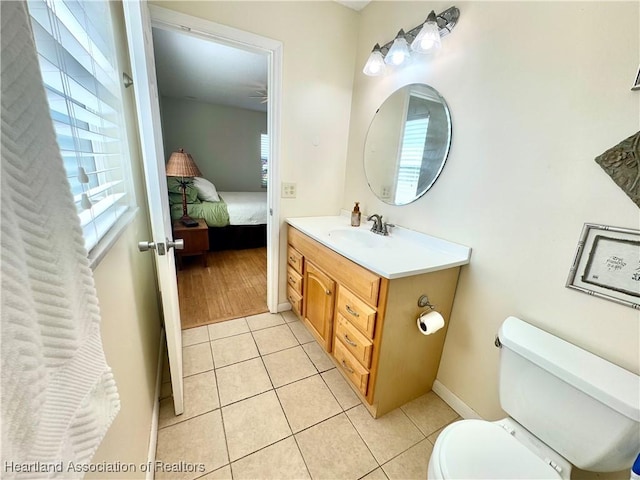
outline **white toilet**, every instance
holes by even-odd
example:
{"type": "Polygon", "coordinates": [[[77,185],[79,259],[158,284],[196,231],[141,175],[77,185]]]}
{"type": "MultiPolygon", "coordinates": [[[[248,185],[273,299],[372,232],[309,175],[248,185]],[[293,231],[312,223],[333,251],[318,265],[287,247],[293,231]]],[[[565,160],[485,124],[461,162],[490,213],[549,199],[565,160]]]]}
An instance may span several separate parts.
{"type": "Polygon", "coordinates": [[[511,416],[497,422],[478,420],[464,420],[451,424],[441,432],[435,444],[428,466],[428,479],[569,479],[572,465],[588,471],[607,472],[629,469],[640,450],[640,377],[514,317],[509,317],[502,323],[496,343],[501,346],[499,387],[501,407],[511,416]]]}

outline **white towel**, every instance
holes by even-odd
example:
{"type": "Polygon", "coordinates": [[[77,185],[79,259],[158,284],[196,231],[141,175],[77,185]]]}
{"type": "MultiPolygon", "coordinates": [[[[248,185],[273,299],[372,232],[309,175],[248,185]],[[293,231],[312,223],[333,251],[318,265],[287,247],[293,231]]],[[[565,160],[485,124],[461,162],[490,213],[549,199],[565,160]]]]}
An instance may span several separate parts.
{"type": "Polygon", "coordinates": [[[119,409],[119,400],[113,376],[105,361],[99,329],[100,316],[97,298],[79,223],[50,118],[25,2],[1,1],[1,122],[1,266],[2,270],[1,325],[1,396],[2,462],[0,472],[1,478],[81,478],[83,473],[68,471],[68,461],[83,464],[89,462],[119,409]],[[42,472],[51,464],[55,470],[62,461],[63,472],[42,472]],[[21,473],[26,468],[32,472],[21,473]]]}

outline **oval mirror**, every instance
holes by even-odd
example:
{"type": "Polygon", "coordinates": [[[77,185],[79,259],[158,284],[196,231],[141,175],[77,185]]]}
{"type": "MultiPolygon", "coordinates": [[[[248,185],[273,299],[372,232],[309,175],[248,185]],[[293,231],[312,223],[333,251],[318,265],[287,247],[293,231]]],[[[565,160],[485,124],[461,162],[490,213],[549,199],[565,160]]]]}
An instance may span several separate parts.
{"type": "Polygon", "coordinates": [[[422,84],[410,84],[399,89],[389,96],[376,113],[369,128],[365,142],[364,163],[365,174],[370,188],[377,197],[386,203],[393,205],[406,205],[418,199],[430,189],[442,171],[450,148],[452,128],[449,109],[443,97],[432,87],[422,84]]]}

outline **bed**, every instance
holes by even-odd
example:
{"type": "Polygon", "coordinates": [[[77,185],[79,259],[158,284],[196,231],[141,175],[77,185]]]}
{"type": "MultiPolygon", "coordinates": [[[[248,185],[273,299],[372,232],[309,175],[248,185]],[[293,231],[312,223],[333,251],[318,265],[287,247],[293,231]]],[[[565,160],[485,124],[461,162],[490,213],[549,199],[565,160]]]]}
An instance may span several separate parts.
{"type": "MultiPolygon", "coordinates": [[[[262,247],[266,246],[267,200],[266,192],[217,192],[211,183],[202,179],[194,179],[194,184],[187,187],[187,211],[189,216],[193,218],[203,218],[209,227],[209,249],[214,251],[225,250],[232,250],[262,247]]],[[[168,183],[169,200],[172,220],[180,219],[183,213],[181,188],[177,181],[170,179],[168,183]]]]}

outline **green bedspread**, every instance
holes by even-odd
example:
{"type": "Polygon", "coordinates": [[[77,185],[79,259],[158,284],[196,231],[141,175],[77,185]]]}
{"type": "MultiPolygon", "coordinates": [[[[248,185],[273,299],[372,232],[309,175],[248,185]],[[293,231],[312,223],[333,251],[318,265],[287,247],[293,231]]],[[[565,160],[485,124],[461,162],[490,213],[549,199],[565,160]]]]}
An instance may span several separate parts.
{"type": "MultiPolygon", "coordinates": [[[[192,218],[203,218],[209,227],[221,227],[229,225],[229,217],[226,203],[223,201],[218,202],[211,202],[191,203],[187,204],[187,209],[188,215],[192,218]]],[[[176,203],[171,205],[171,217],[173,221],[181,218],[183,213],[182,203],[176,203]]]]}

